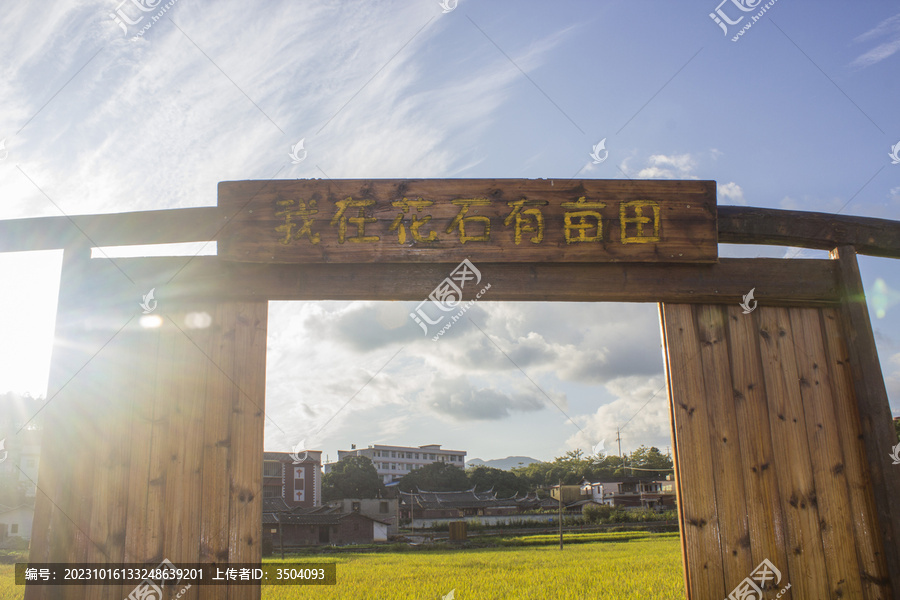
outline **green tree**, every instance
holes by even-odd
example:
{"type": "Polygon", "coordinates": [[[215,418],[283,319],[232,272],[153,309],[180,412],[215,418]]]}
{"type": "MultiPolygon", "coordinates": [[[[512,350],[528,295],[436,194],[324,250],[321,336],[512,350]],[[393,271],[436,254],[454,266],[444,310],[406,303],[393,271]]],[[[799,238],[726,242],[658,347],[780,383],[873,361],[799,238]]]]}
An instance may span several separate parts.
{"type": "Polygon", "coordinates": [[[648,448],[642,445],[639,448],[632,452],[627,463],[627,467],[634,467],[641,470],[635,470],[635,476],[646,477],[652,477],[658,479],[662,479],[673,473],[671,459],[666,455],[661,454],[658,448],[654,447],[648,448]]]}
{"type": "Polygon", "coordinates": [[[456,466],[441,462],[435,462],[409,473],[400,479],[399,486],[403,492],[413,492],[417,490],[430,491],[460,491],[472,488],[464,470],[456,466]]]}
{"type": "Polygon", "coordinates": [[[346,498],[371,498],[384,497],[385,488],[371,460],[364,456],[351,456],[343,459],[333,466],[332,470],[323,477],[322,484],[322,497],[324,501],[346,498]]]}
{"type": "Polygon", "coordinates": [[[497,497],[509,497],[518,493],[523,495],[531,489],[529,483],[521,478],[515,473],[495,468],[480,465],[466,470],[466,474],[469,482],[469,487],[475,487],[477,491],[487,491],[491,489],[496,493],[497,497]]]}

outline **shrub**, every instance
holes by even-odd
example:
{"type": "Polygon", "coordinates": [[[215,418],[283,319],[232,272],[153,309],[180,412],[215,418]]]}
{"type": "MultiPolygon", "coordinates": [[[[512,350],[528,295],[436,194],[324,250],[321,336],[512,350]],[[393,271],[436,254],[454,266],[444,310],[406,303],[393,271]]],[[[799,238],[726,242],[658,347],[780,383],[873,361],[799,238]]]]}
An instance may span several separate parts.
{"type": "Polygon", "coordinates": [[[590,523],[599,523],[610,517],[612,510],[608,505],[587,504],[582,508],[582,513],[585,520],[590,523]]]}

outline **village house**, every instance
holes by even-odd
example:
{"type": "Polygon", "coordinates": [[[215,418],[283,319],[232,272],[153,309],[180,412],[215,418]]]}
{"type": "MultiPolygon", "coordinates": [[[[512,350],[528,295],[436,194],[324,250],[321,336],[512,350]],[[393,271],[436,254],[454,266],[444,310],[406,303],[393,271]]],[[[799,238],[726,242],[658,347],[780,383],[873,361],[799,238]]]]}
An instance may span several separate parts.
{"type": "Polygon", "coordinates": [[[8,507],[0,505],[0,548],[10,548],[19,547],[18,542],[26,542],[31,539],[32,522],[34,514],[33,506],[21,505],[17,507],[8,507]]]}
{"type": "Polygon", "coordinates": [[[309,508],[322,506],[321,491],[322,480],[321,467],[321,451],[305,451],[297,455],[285,452],[263,452],[263,499],[282,499],[289,508],[301,507],[309,508]]]}
{"type": "Polygon", "coordinates": [[[291,508],[280,498],[263,499],[263,544],[274,549],[291,548],[300,546],[364,544],[387,541],[389,521],[376,519],[358,512],[340,512],[336,506],[300,507],[291,508]]]}
{"type": "Polygon", "coordinates": [[[388,534],[392,535],[398,532],[399,508],[399,500],[395,498],[347,498],[328,501],[325,506],[334,509],[338,513],[346,513],[355,512],[379,521],[388,522],[388,534]]]}
{"type": "Polygon", "coordinates": [[[600,504],[604,504],[616,508],[672,509],[676,507],[676,501],[675,482],[671,480],[646,480],[638,478],[627,478],[615,481],[593,482],[585,480],[580,485],[582,500],[590,499],[600,504]]]}

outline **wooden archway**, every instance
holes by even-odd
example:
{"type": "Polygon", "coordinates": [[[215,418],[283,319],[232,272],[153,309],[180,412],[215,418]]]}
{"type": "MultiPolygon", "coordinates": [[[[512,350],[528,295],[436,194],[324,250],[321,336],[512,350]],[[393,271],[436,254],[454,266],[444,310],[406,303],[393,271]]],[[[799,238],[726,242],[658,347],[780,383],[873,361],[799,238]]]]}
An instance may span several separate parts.
{"type": "MultiPolygon", "coordinates": [[[[530,253],[510,260],[502,247],[475,252],[480,270],[490,272],[491,300],[659,302],[665,343],[686,583],[689,599],[724,598],[767,559],[792,586],[782,598],[900,598],[900,472],[887,457],[894,442],[890,413],[856,261],[856,252],[900,258],[900,222],[740,207],[715,207],[714,182],[557,182],[517,180],[423,181],[344,181],[304,183],[372,199],[374,205],[424,189],[450,197],[474,196],[507,201],[497,189],[560,194],[574,204],[588,190],[609,203],[652,195],[711,199],[713,238],[708,242],[792,245],[832,250],[831,260],[719,259],[693,247],[692,263],[658,262],[660,250],[631,263],[625,255],[530,253]],[[748,316],[737,306],[750,287],[757,287],[759,307],[748,316]]],[[[267,301],[273,300],[422,300],[474,246],[370,261],[356,249],[341,260],[339,246],[329,245],[317,262],[265,261],[274,238],[254,249],[254,231],[267,232],[267,218],[292,197],[298,182],[240,182],[221,185],[219,207],[0,222],[0,251],[65,248],[30,562],[258,562],[261,558],[261,477],[267,301]],[[188,258],[91,259],[90,247],[220,240],[220,256],[188,258]],[[155,287],[163,326],[149,331],[139,326],[139,295],[155,287]],[[189,328],[190,313],[207,315],[209,327],[189,328]],[[238,252],[251,252],[255,263],[238,260],[238,252]]],[[[25,598],[123,598],[130,590],[116,587],[28,587],[25,598]]],[[[187,597],[259,598],[259,587],[191,589],[187,597]]],[[[688,234],[676,242],[688,249],[693,238],[688,234]]],[[[686,230],[702,235],[693,220],[686,230]]]]}

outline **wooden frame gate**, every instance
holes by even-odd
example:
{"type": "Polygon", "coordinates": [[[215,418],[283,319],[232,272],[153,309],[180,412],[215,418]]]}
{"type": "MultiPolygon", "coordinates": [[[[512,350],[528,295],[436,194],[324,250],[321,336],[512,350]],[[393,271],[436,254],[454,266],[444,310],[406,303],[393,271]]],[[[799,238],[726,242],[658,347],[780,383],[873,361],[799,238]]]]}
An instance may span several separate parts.
{"type": "MultiPolygon", "coordinates": [[[[490,300],[659,302],[669,391],[686,588],[690,599],[721,599],[746,582],[764,560],[777,569],[780,578],[762,578],[769,598],[789,583],[781,598],[900,598],[900,467],[892,467],[888,455],[894,441],[890,413],[856,261],[856,251],[900,259],[900,222],[739,207],[714,207],[714,182],[670,182],[652,190],[645,182],[600,182],[617,193],[691,189],[713,194],[712,215],[719,242],[792,245],[833,250],[831,260],[727,259],[696,264],[596,262],[570,254],[563,260],[532,255],[508,263],[500,249],[479,255],[479,268],[491,277],[490,300]],[[750,287],[758,287],[759,309],[745,315],[737,304],[750,287]]],[[[359,258],[290,264],[234,262],[220,255],[251,249],[246,238],[230,237],[218,257],[91,259],[91,247],[227,239],[227,229],[254,211],[228,204],[228,191],[252,185],[268,204],[288,203],[295,182],[243,182],[220,188],[220,207],[138,213],[0,221],[0,251],[65,248],[30,562],[258,562],[261,558],[261,462],[263,445],[267,303],[271,300],[423,300],[465,254],[362,263],[359,258]],[[157,288],[163,326],[146,330],[139,325],[138,293],[157,288]]],[[[26,598],[124,598],[131,590],[114,586],[26,587],[26,598]]],[[[259,598],[259,587],[192,588],[185,597],[259,598]]],[[[392,188],[400,197],[412,182],[342,182],[367,198],[392,188]]],[[[454,188],[498,183],[447,181],[424,182],[454,198],[454,188]]],[[[567,182],[556,189],[577,198],[586,182],[567,182]]],[[[539,184],[517,179],[518,190],[539,184]]]]}

